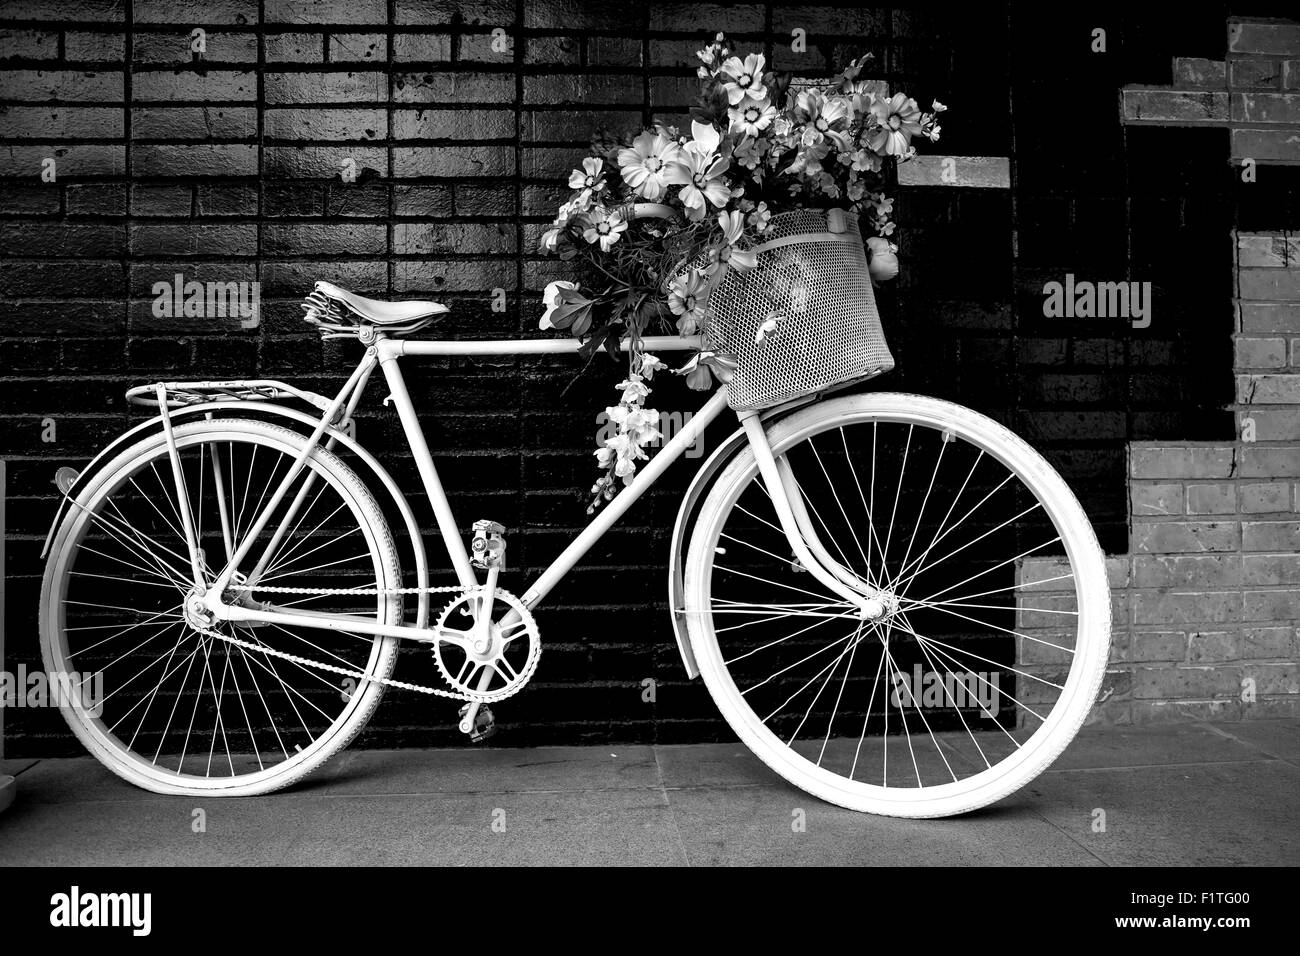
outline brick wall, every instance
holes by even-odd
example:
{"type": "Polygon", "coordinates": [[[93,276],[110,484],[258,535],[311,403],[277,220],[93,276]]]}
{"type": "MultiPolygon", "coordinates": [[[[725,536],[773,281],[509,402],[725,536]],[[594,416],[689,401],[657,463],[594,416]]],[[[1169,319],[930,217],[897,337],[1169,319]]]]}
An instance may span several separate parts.
{"type": "Polygon", "coordinates": [[[1300,117],[1300,23],[1276,20],[1233,19],[1228,22],[1227,58],[1175,57],[1172,85],[1129,85],[1123,90],[1121,100],[1124,122],[1129,125],[1228,127],[1232,162],[1239,164],[1247,160],[1269,165],[1300,165],[1300,140],[1296,139],[1300,117]]]}
{"type": "MultiPolygon", "coordinates": [[[[121,399],[127,386],[179,374],[284,378],[322,391],[336,385],[356,355],[354,344],[322,343],[299,322],[298,299],[320,276],[377,296],[435,297],[454,306],[439,334],[510,337],[535,331],[537,291],[558,269],[530,250],[592,128],[680,116],[692,89],[692,53],[717,26],[769,53],[778,67],[814,74],[863,50],[876,53],[876,77],[953,108],[941,146],[955,155],[1010,158],[1012,190],[924,185],[897,191],[905,271],[880,299],[899,366],[888,385],[948,397],[997,416],[1038,445],[1078,489],[1108,551],[1123,552],[1128,528],[1125,447],[1133,439],[1227,440],[1231,434],[1231,274],[1221,238],[1242,209],[1258,217],[1295,214],[1294,180],[1263,179],[1246,195],[1224,178],[1218,130],[1130,130],[1115,117],[1114,90],[1132,78],[1158,79],[1173,55],[1222,56],[1222,14],[1170,19],[1120,2],[1064,12],[1016,2],[957,12],[828,5],[328,0],[6,0],[0,15],[0,453],[9,463],[7,666],[35,665],[36,554],[54,508],[49,478],[60,465],[78,466],[137,417],[121,399]],[[1042,282],[1089,268],[1096,277],[1154,279],[1160,319],[1141,337],[1124,328],[1043,320],[1042,282]],[[181,272],[189,279],[259,280],[264,300],[261,325],[154,317],[150,287],[181,272]],[[1090,51],[1091,31],[1108,28],[1108,53],[1090,51]],[[807,52],[790,50],[792,29],[806,30],[807,52]],[[193,29],[205,30],[202,57],[191,51],[193,29]],[[506,312],[493,311],[494,290],[506,291],[506,312]]],[[[543,669],[526,694],[499,709],[508,742],[707,738],[724,732],[702,687],[683,682],[661,594],[666,539],[686,472],[678,468],[547,602],[543,669]],[[655,703],[642,701],[644,678],[660,682],[655,703]]],[[[510,589],[553,556],[584,519],[581,492],[590,484],[594,413],[612,395],[612,371],[598,368],[567,391],[572,365],[513,361],[431,363],[409,373],[417,405],[439,414],[427,424],[456,512],[466,521],[488,515],[512,527],[510,589]]],[[[368,743],[455,742],[450,711],[395,693],[373,722],[368,743]]],[[[358,434],[412,491],[419,486],[375,385],[358,434]]],[[[73,748],[57,716],[29,710],[9,717],[10,753],[73,748]]],[[[399,669],[408,680],[433,680],[428,654],[408,648],[399,669]]],[[[690,408],[699,398],[670,383],[655,396],[660,408],[690,408]]]]}
{"type": "MultiPolygon", "coordinates": [[[[1239,228],[1259,216],[1258,209],[1242,204],[1232,236],[1233,290],[1233,347],[1235,440],[1195,441],[1168,439],[1131,442],[1128,455],[1129,554],[1109,558],[1115,626],[1111,671],[1093,720],[1121,723],[1176,719],[1227,719],[1290,716],[1300,711],[1300,375],[1297,333],[1300,329],[1300,246],[1293,233],[1239,228]]],[[[1229,163],[1248,187],[1262,171],[1246,168],[1300,166],[1300,91],[1297,58],[1300,54],[1300,24],[1275,20],[1229,19],[1224,59],[1178,56],[1173,60],[1171,85],[1127,85],[1121,93],[1121,116],[1126,126],[1227,128],[1229,163]]],[[[1047,562],[1028,562],[1023,570],[1037,576],[1047,562]]],[[[1294,223],[1294,215],[1283,209],[1280,221],[1294,223]]]]}
{"type": "MultiPolygon", "coordinates": [[[[1240,440],[1220,442],[1135,442],[1129,448],[1130,554],[1108,558],[1113,597],[1114,630],[1110,672],[1093,720],[1116,723],[1168,720],[1261,718],[1300,715],[1300,351],[1300,239],[1283,233],[1235,236],[1238,296],[1234,362],[1240,440]]],[[[1024,582],[1053,577],[1051,558],[1025,562],[1021,571],[1024,582]]]]}

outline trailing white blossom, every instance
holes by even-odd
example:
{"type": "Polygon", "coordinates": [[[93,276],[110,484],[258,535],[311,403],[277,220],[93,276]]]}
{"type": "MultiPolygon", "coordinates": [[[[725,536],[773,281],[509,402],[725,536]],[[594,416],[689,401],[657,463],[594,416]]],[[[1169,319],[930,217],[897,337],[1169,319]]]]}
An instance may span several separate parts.
{"type": "MultiPolygon", "coordinates": [[[[592,152],[569,176],[570,195],[538,237],[538,249],[579,265],[578,282],[556,281],[546,287],[540,326],[582,338],[581,351],[590,358],[603,349],[614,355],[627,340],[629,371],[620,388],[623,400],[608,410],[619,431],[595,452],[604,473],[593,489],[596,506],[613,495],[619,481],[630,481],[647,445],[658,438],[656,413],[644,408],[654,370],[665,366],[640,348],[643,336],[659,330],[701,337],[700,346],[677,371],[691,388],[705,390],[735,367],[736,357],[707,347],[714,293],[729,272],[745,272],[760,265],[755,248],[766,240],[773,216],[801,208],[839,208],[858,213],[873,282],[888,282],[900,271],[892,202],[884,192],[888,169],[915,156],[917,140],[938,140],[936,116],[948,107],[934,99],[928,113],[904,92],[887,93],[884,82],[869,75],[870,56],[859,58],[828,81],[792,87],[791,77],[771,71],[763,54],[734,51],[722,33],[697,53],[700,94],[687,131],[662,123],[618,137],[602,132],[592,138],[592,152]]],[[[779,337],[788,305],[762,320],[755,335],[758,347],[779,337]]]]}

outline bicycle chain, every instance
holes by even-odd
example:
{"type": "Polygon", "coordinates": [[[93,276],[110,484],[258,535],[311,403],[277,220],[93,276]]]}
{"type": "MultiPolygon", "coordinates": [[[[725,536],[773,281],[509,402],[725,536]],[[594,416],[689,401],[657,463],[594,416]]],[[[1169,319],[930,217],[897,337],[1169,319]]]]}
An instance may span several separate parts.
{"type": "MultiPolygon", "coordinates": [[[[468,702],[494,703],[512,696],[517,689],[495,695],[483,695],[473,698],[460,693],[368,674],[316,661],[207,629],[197,628],[198,633],[253,651],[324,671],[390,687],[468,702]]],[[[251,590],[255,592],[294,594],[379,596],[389,594],[457,593],[467,594],[482,590],[482,586],[454,586],[369,589],[359,590],[344,588],[299,588],[275,586],[254,586],[251,590]]]]}

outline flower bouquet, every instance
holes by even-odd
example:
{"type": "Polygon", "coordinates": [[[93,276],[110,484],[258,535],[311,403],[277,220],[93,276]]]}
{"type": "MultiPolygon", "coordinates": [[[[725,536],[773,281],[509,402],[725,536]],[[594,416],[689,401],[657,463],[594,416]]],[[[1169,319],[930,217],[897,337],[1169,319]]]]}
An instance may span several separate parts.
{"type": "MultiPolygon", "coordinates": [[[[690,133],[662,123],[617,139],[601,134],[593,138],[592,153],[570,177],[571,194],[540,239],[541,251],[576,263],[579,281],[555,281],[546,286],[541,326],[585,339],[581,352],[589,358],[602,349],[618,358],[622,341],[629,340],[628,376],[619,384],[620,402],[606,412],[618,431],[595,451],[602,474],[592,489],[593,509],[616,494],[618,482],[629,483],[647,446],[660,438],[657,412],[645,407],[654,374],[667,366],[639,345],[645,333],[674,330],[685,337],[703,334],[701,346],[679,370],[691,388],[709,389],[714,378],[727,381],[736,356],[711,346],[709,331],[719,287],[729,274],[742,274],[759,266],[755,249],[779,233],[779,220],[801,210],[845,210],[864,233],[872,282],[888,281],[898,273],[891,201],[883,191],[890,166],[914,156],[913,137],[939,138],[936,115],[945,108],[936,101],[928,114],[902,92],[886,98],[876,83],[859,78],[870,57],[860,58],[825,83],[795,85],[790,76],[768,71],[762,54],[735,55],[720,33],[699,55],[700,98],[692,110],[690,133]]],[[[756,325],[755,343],[779,336],[786,314],[777,306],[756,325]]]]}

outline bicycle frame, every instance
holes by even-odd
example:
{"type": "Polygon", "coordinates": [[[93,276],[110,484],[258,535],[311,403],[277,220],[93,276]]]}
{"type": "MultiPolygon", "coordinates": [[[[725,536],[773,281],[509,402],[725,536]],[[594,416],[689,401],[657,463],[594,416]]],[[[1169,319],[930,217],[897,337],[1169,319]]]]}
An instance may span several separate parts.
{"type": "MultiPolygon", "coordinates": [[[[285,611],[266,604],[228,603],[222,598],[269,523],[270,517],[287,495],[330,425],[350,414],[375,367],[382,371],[436,520],[452,568],[461,586],[469,589],[481,586],[436,468],[398,362],[403,357],[576,354],[580,345],[575,339],[479,341],[411,341],[377,336],[337,396],[331,401],[295,461],[233,552],[228,551],[226,566],[211,584],[200,579],[196,540],[190,539],[197,587],[202,604],[218,621],[273,623],[429,641],[440,639],[437,630],[410,625],[389,625],[358,616],[305,611],[285,611]]],[[[879,594],[833,560],[817,539],[790,473],[773,457],[757,412],[737,413],[796,558],[822,583],[858,608],[870,620],[884,613],[879,594]]],[[[727,407],[726,385],[720,387],[677,435],[661,448],[530,585],[520,600],[529,610],[536,606],[610,528],[727,407]]],[[[643,338],[643,347],[650,352],[690,351],[700,347],[697,337],[664,336],[643,338]]],[[[292,509],[272,536],[251,577],[235,583],[241,588],[255,589],[256,579],[294,513],[292,509]]],[[[180,500],[189,501],[173,443],[173,472],[180,500]]],[[[496,575],[489,571],[488,589],[494,586],[496,575]]]]}

